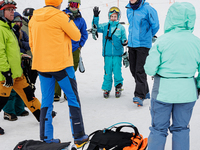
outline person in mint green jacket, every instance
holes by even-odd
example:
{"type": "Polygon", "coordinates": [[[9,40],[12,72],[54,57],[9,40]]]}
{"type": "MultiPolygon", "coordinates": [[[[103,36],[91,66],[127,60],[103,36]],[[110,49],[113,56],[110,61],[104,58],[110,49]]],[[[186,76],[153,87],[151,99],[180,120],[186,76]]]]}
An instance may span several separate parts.
{"type": "MultiPolygon", "coordinates": [[[[189,123],[195,103],[198,98],[197,88],[200,88],[200,86],[197,87],[196,82],[194,76],[196,71],[200,72],[200,39],[192,34],[194,27],[196,16],[195,8],[191,3],[185,2],[176,2],[169,8],[165,22],[164,27],[165,35],[160,36],[150,50],[149,55],[146,60],[145,66],[144,67],[147,74],[154,77],[154,83],[152,91],[151,104],[151,116],[152,120],[150,130],[150,134],[148,140],[148,150],[164,150],[165,146],[166,138],[168,134],[168,128],[172,135],[172,150],[189,150],[189,134],[190,130],[189,127],[189,123]],[[172,123],[169,122],[172,115],[172,123]]],[[[199,79],[197,77],[197,83],[199,83],[199,79]]]]}

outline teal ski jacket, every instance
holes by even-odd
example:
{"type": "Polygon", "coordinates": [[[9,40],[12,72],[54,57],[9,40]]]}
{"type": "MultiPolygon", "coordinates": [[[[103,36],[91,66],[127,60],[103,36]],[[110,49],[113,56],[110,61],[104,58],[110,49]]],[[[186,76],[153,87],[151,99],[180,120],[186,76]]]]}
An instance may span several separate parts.
{"type": "MultiPolygon", "coordinates": [[[[197,70],[200,71],[200,39],[192,34],[194,27],[196,16],[195,8],[191,3],[185,2],[175,2],[169,9],[166,18],[164,26],[164,35],[160,36],[149,51],[149,55],[146,60],[146,63],[144,67],[147,74],[151,76],[155,76],[154,80],[154,84],[152,92],[152,98],[168,103],[184,103],[196,101],[198,97],[196,83],[194,77],[197,70]]],[[[196,82],[199,83],[199,80],[196,82]]]]}
{"type": "Polygon", "coordinates": [[[7,23],[0,20],[0,81],[4,81],[5,79],[1,72],[5,72],[10,70],[11,69],[13,79],[19,77],[21,77],[22,73],[21,62],[21,56],[20,49],[18,45],[18,41],[13,31],[7,23]]]}
{"type": "Polygon", "coordinates": [[[120,24],[119,25],[119,21],[110,21],[107,23],[99,24],[99,17],[94,17],[93,22],[97,27],[97,31],[100,33],[103,33],[103,35],[102,54],[103,57],[108,56],[122,56],[124,49],[122,43],[124,43],[125,40],[127,40],[126,36],[126,32],[124,26],[120,24]],[[111,37],[111,34],[114,32],[114,34],[112,36],[112,40],[106,39],[108,27],[109,23],[110,25],[109,32],[108,36],[111,37]],[[114,31],[116,29],[115,33],[114,31]]]}

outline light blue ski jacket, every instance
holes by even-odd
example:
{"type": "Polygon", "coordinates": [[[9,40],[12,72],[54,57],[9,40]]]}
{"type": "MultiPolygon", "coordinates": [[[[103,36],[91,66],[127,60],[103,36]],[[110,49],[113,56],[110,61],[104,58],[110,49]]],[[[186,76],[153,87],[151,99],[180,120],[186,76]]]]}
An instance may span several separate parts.
{"type": "Polygon", "coordinates": [[[125,40],[127,40],[126,36],[126,32],[124,26],[123,26],[117,21],[110,21],[107,23],[99,24],[99,17],[94,17],[93,22],[93,24],[97,25],[97,30],[99,33],[103,33],[103,35],[102,54],[103,57],[108,56],[122,56],[124,49],[122,43],[124,43],[125,40]],[[109,23],[110,25],[109,32],[108,36],[111,36],[111,35],[117,26],[117,29],[112,36],[112,41],[105,38],[107,34],[108,26],[109,23]]]}
{"type": "MultiPolygon", "coordinates": [[[[186,103],[196,101],[198,96],[197,92],[197,88],[194,76],[197,70],[200,71],[200,39],[192,34],[194,27],[196,16],[195,8],[192,4],[185,2],[176,2],[169,8],[165,22],[164,27],[165,34],[159,37],[150,50],[149,55],[146,60],[146,63],[144,67],[147,74],[151,76],[155,76],[153,89],[152,92],[152,98],[168,103],[186,103]]],[[[200,89],[200,82],[199,78],[197,82],[200,89]]]]}
{"type": "Polygon", "coordinates": [[[136,47],[142,47],[151,48],[152,44],[152,37],[156,34],[159,29],[159,22],[157,12],[154,8],[149,5],[150,4],[144,1],[146,0],[143,0],[139,8],[135,10],[133,10],[129,4],[126,6],[127,10],[127,16],[129,24],[129,25],[128,46],[131,47],[135,48],[136,47]]]}

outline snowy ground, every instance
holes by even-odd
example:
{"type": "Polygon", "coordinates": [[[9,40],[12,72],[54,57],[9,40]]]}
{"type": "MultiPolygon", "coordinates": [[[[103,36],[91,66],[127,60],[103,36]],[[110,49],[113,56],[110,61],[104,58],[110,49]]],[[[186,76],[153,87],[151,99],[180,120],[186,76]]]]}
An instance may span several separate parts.
{"type": "MultiPolygon", "coordinates": [[[[132,102],[133,93],[135,86],[134,80],[128,68],[122,68],[124,80],[123,92],[121,98],[115,98],[114,93],[114,86],[108,99],[104,99],[101,87],[103,79],[103,72],[104,74],[103,66],[104,62],[101,53],[102,42],[101,35],[97,41],[94,41],[90,35],[88,40],[82,51],[83,61],[86,69],[85,73],[76,72],[79,94],[82,106],[82,110],[86,133],[89,134],[96,130],[105,128],[119,122],[129,122],[138,127],[139,131],[144,137],[148,137],[150,123],[151,121],[149,109],[150,104],[150,100],[144,100],[144,106],[139,108],[132,102]]],[[[6,131],[5,135],[0,136],[0,150],[12,150],[18,142],[27,139],[39,140],[39,124],[31,113],[28,117],[19,117],[17,121],[11,122],[3,119],[3,111],[0,115],[0,126],[6,131]]],[[[54,110],[58,113],[53,121],[55,138],[60,138],[62,142],[72,141],[71,128],[70,128],[68,107],[67,102],[62,103],[58,102],[54,104],[54,110]]],[[[81,10],[89,28],[91,27],[92,15],[93,15],[92,8],[95,6],[99,6],[101,10],[100,18],[100,22],[106,22],[108,9],[112,6],[117,5],[117,0],[101,0],[97,1],[91,0],[82,0],[81,10]]],[[[200,103],[198,100],[195,106],[190,124],[191,130],[191,137],[190,139],[191,143],[190,150],[198,150],[200,146],[199,140],[200,130],[199,131],[200,121],[199,117],[200,115],[200,103]]],[[[163,29],[165,17],[168,9],[171,4],[169,4],[169,0],[147,0],[158,12],[161,27],[157,35],[163,34],[163,29]]],[[[15,0],[18,4],[18,12],[22,13],[24,8],[29,7],[40,8],[44,6],[44,0],[15,0]]],[[[192,3],[196,8],[197,14],[197,19],[194,34],[200,37],[200,16],[199,17],[200,4],[199,0],[185,0],[192,3]]],[[[119,4],[122,14],[121,21],[125,21],[127,23],[126,15],[126,10],[124,6],[128,3],[128,0],[121,0],[119,4]]],[[[35,87],[37,87],[36,94],[37,99],[41,99],[40,84],[38,79],[35,87]]],[[[166,150],[171,150],[171,136],[169,132],[168,139],[166,145],[166,150]]],[[[148,82],[151,91],[153,82],[148,75],[148,82]]],[[[63,10],[67,4],[67,0],[64,0],[62,7],[63,10]]],[[[182,0],[175,0],[180,2],[184,1],[182,0]]],[[[125,27],[128,28],[126,23],[125,27]]]]}

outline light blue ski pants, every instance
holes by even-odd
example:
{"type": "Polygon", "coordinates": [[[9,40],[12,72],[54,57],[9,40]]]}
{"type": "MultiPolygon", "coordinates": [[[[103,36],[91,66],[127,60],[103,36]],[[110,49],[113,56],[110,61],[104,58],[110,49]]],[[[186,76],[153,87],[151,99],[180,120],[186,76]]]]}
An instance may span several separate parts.
{"type": "Polygon", "coordinates": [[[104,60],[105,62],[104,69],[105,73],[104,74],[104,80],[102,85],[102,89],[105,90],[111,91],[112,87],[113,80],[112,78],[112,74],[114,74],[114,85],[115,87],[119,84],[121,83],[123,86],[122,70],[121,72],[122,62],[122,57],[120,56],[105,56],[104,60]]]}
{"type": "Polygon", "coordinates": [[[192,112],[196,101],[188,103],[166,103],[153,99],[151,99],[151,110],[150,108],[151,113],[152,125],[150,128],[150,134],[148,138],[148,150],[164,150],[165,146],[166,139],[168,134],[168,128],[172,135],[172,150],[189,150],[189,133],[190,131],[189,126],[189,122],[191,118],[192,112]],[[172,115],[172,123],[170,126],[170,119],[172,115]]]}

